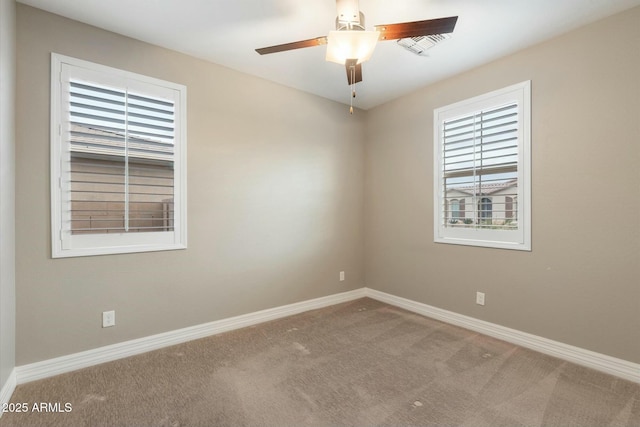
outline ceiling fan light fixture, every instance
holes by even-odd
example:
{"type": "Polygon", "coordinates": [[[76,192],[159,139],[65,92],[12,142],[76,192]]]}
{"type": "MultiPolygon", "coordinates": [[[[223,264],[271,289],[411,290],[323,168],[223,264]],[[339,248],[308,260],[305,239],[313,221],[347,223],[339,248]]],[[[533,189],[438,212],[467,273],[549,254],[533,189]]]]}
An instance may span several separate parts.
{"type": "Polygon", "coordinates": [[[340,31],[330,31],[327,40],[326,60],[332,62],[341,64],[345,64],[347,59],[353,59],[357,58],[359,64],[368,60],[371,56],[375,48],[379,35],[379,31],[344,30],[340,31]]]}

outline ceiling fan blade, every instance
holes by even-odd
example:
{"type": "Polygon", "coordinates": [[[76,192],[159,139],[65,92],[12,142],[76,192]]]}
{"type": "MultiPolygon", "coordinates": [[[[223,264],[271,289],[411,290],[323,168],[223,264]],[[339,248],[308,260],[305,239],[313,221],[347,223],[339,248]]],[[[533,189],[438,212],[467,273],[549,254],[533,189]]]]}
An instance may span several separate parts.
{"type": "Polygon", "coordinates": [[[356,59],[347,59],[345,63],[346,70],[347,74],[348,84],[351,85],[362,81],[362,64],[358,64],[356,59]]]}
{"type": "Polygon", "coordinates": [[[278,45],[263,48],[255,49],[257,53],[261,55],[274,53],[303,48],[323,45],[327,44],[327,36],[317,37],[317,38],[299,41],[278,45]]]}
{"type": "Polygon", "coordinates": [[[420,21],[375,26],[376,30],[380,32],[379,40],[389,40],[430,35],[450,33],[454,30],[458,16],[420,21]]]}

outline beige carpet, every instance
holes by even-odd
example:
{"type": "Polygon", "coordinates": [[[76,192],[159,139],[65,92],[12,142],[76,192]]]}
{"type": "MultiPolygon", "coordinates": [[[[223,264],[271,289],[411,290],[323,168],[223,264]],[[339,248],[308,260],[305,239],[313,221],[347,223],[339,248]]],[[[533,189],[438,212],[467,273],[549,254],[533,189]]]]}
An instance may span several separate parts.
{"type": "Polygon", "coordinates": [[[640,385],[623,380],[430,319],[369,299],[361,299],[109,363],[17,387],[11,403],[57,402],[62,410],[70,402],[72,410],[66,413],[36,412],[3,414],[0,426],[387,426],[640,426],[640,385]]]}

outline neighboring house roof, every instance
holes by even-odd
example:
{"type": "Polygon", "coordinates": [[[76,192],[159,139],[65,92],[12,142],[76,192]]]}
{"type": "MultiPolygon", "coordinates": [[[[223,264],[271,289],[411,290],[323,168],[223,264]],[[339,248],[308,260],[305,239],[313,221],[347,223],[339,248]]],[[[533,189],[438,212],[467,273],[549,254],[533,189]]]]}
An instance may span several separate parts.
{"type": "MultiPolygon", "coordinates": [[[[125,136],[123,132],[100,129],[73,123],[70,126],[70,135],[71,151],[93,155],[124,156],[125,136]]],[[[128,157],[150,160],[172,161],[174,148],[173,144],[158,141],[154,139],[137,136],[129,136],[127,143],[128,157]]]]}
{"type": "Polygon", "coordinates": [[[494,194],[502,190],[512,187],[517,186],[517,179],[512,179],[507,181],[490,183],[486,184],[482,184],[482,186],[475,185],[450,187],[448,191],[457,191],[465,194],[478,196],[494,194]]]}

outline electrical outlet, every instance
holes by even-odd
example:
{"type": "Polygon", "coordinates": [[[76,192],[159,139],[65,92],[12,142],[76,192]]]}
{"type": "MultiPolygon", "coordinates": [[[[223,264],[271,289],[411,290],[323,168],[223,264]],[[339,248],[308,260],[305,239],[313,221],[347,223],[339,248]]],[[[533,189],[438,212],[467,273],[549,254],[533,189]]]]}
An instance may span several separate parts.
{"type": "Polygon", "coordinates": [[[476,304],[484,306],[485,304],[485,294],[482,292],[477,292],[476,295],[476,304]]]}
{"type": "Polygon", "coordinates": [[[339,278],[340,281],[344,281],[345,279],[345,273],[344,271],[340,271],[339,278]]]}
{"type": "Polygon", "coordinates": [[[102,313],[102,326],[103,328],[115,326],[115,311],[111,310],[113,311],[106,311],[102,313]]]}

